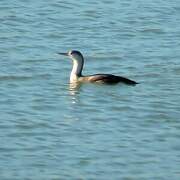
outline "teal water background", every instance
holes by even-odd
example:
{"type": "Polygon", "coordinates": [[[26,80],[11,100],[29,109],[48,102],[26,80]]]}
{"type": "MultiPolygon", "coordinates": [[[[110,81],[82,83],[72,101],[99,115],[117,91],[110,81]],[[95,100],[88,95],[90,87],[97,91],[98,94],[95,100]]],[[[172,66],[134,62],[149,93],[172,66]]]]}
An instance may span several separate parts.
{"type": "Polygon", "coordinates": [[[76,1],[70,0],[66,1],[56,0],[49,1],[45,0],[0,0],[0,118],[0,180],[19,180],[23,179],[32,180],[104,179],[123,179],[134,180],[145,179],[180,180],[180,33],[180,4],[178,0],[169,1],[155,0],[140,1],[134,0],[108,0],[92,1],[82,0],[76,1]],[[84,55],[86,60],[84,74],[105,73],[111,73],[124,76],[140,82],[138,86],[132,87],[119,84],[114,86],[85,84],[78,89],[69,88],[69,76],[71,69],[71,61],[64,57],[58,56],[56,52],[66,52],[71,49],[80,50],[84,55]]]}

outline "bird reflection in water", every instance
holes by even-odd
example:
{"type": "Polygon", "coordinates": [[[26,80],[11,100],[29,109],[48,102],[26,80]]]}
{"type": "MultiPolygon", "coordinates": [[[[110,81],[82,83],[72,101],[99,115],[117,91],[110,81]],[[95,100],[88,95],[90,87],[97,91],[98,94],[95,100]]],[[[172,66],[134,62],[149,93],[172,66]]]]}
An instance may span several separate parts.
{"type": "Polygon", "coordinates": [[[71,96],[72,100],[71,98],[72,104],[77,104],[78,102],[77,94],[78,94],[80,89],[82,85],[82,83],[70,83],[69,86],[69,92],[71,96]]]}
{"type": "Polygon", "coordinates": [[[69,90],[71,95],[73,95],[77,94],[79,90],[82,85],[82,83],[70,83],[69,86],[69,90]]]}

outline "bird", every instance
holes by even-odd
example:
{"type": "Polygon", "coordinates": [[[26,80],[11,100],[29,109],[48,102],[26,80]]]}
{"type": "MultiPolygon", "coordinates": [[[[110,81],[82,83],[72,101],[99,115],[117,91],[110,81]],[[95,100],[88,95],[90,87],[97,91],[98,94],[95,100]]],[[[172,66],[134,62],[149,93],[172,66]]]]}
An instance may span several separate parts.
{"type": "Polygon", "coordinates": [[[72,70],[70,76],[70,83],[81,83],[85,82],[96,83],[113,84],[122,83],[129,85],[134,85],[138,84],[137,82],[124,77],[110,74],[95,74],[86,76],[82,75],[82,72],[84,64],[84,58],[81,52],[76,50],[71,50],[66,53],[57,53],[61,55],[68,56],[71,60],[72,58],[73,65],[72,70]]]}

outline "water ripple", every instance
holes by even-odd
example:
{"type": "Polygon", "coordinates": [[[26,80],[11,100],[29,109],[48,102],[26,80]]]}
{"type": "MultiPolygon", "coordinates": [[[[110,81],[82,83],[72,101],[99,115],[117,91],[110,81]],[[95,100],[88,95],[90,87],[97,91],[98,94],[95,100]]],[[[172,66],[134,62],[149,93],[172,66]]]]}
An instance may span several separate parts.
{"type": "Polygon", "coordinates": [[[43,1],[31,2],[2,0],[0,8],[1,17],[0,36],[1,71],[0,76],[0,108],[1,112],[0,121],[0,135],[1,139],[0,154],[0,179],[145,179],[179,179],[179,136],[180,99],[179,86],[179,59],[180,55],[179,46],[179,2],[155,1],[151,0],[147,2],[110,0],[92,1],[43,1]],[[124,76],[140,82],[137,86],[132,87],[119,84],[114,86],[91,84],[84,84],[80,86],[69,84],[69,75],[72,67],[71,60],[65,57],[56,56],[56,52],[66,52],[71,49],[76,49],[82,51],[85,57],[84,74],[111,73],[124,76]]]}

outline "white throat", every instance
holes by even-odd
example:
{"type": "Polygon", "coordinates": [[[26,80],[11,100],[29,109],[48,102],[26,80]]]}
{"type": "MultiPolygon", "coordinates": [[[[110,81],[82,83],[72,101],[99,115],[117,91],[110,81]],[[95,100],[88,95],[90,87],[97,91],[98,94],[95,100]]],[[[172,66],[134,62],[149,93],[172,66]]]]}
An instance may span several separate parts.
{"type": "Polygon", "coordinates": [[[70,82],[72,83],[73,82],[77,82],[79,77],[83,76],[82,75],[82,71],[84,62],[83,58],[77,58],[79,59],[72,58],[73,63],[73,67],[70,75],[70,82]]]}

